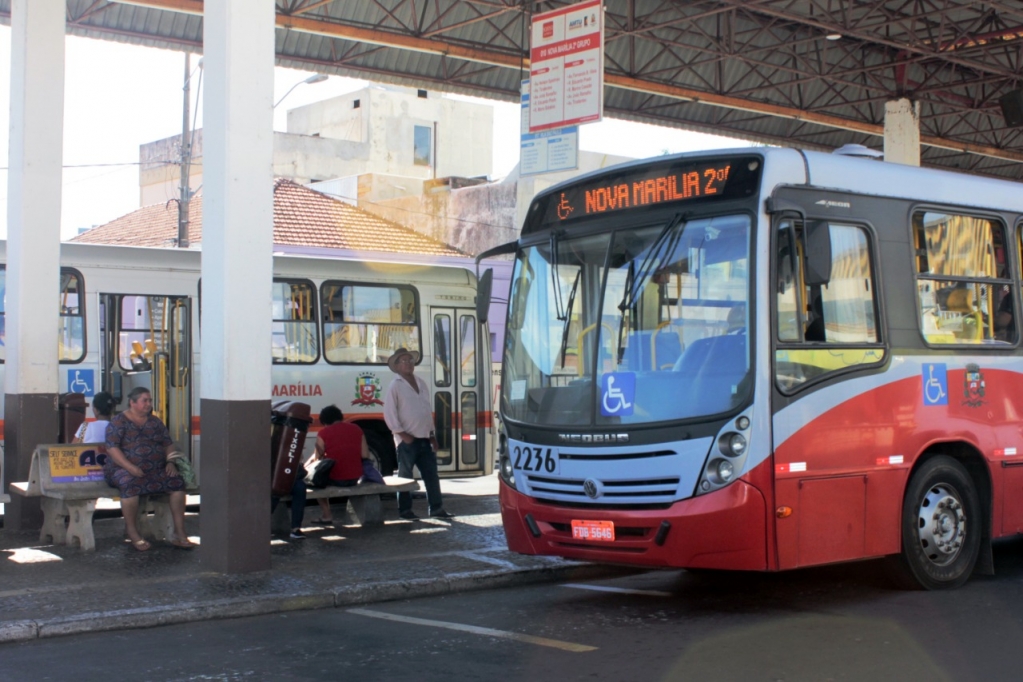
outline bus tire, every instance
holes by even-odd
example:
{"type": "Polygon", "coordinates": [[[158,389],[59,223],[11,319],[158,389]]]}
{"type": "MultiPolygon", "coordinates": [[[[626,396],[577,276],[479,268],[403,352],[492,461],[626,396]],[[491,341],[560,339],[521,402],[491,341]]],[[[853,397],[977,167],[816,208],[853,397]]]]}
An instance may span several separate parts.
{"type": "Polygon", "coordinates": [[[364,433],[366,438],[371,459],[373,459],[377,469],[382,475],[387,476],[393,475],[396,471],[397,465],[395,448],[392,441],[389,436],[373,429],[366,429],[364,433]]]}
{"type": "Polygon", "coordinates": [[[893,576],[901,588],[933,590],[958,588],[968,580],[978,560],[983,524],[980,500],[974,482],[963,465],[953,458],[943,455],[928,459],[912,477],[906,491],[902,512],[902,554],[889,558],[893,576]]]}

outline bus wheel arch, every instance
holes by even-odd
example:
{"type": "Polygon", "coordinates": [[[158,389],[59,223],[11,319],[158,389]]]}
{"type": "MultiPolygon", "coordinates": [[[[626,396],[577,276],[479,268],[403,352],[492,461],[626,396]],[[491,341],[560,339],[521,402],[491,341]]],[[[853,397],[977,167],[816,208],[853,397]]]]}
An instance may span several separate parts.
{"type": "Polygon", "coordinates": [[[909,589],[949,589],[959,587],[967,581],[975,569],[990,567],[990,512],[991,486],[987,471],[979,452],[967,444],[946,443],[932,448],[919,457],[909,477],[900,511],[901,553],[889,558],[890,573],[898,586],[909,589]]]}

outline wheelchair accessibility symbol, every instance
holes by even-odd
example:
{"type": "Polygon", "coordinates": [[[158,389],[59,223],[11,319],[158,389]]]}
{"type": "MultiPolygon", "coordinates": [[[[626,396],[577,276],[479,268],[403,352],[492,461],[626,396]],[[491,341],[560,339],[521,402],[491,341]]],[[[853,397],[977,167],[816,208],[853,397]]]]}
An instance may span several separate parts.
{"type": "Polygon", "coordinates": [[[923,397],[924,405],[948,405],[948,389],[946,367],[945,363],[926,363],[922,365],[923,397]]]}
{"type": "Polygon", "coordinates": [[[92,397],[95,393],[94,370],[90,369],[69,369],[67,374],[68,378],[68,392],[75,393],[81,393],[88,397],[92,397]]]}
{"type": "Polygon", "coordinates": [[[609,373],[604,375],[602,379],[601,402],[601,416],[629,416],[633,414],[633,408],[635,392],[635,373],[609,373]]]}

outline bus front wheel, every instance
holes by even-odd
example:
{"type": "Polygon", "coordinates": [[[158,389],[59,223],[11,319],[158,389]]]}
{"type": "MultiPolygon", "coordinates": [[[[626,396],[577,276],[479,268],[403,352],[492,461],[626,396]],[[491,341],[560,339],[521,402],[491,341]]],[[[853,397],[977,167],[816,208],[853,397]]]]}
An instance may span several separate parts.
{"type": "Polygon", "coordinates": [[[911,479],[904,498],[902,514],[902,553],[891,559],[894,577],[901,586],[913,589],[949,589],[959,587],[968,580],[978,559],[983,525],[980,500],[974,483],[966,469],[955,459],[944,455],[927,460],[911,479]]]}

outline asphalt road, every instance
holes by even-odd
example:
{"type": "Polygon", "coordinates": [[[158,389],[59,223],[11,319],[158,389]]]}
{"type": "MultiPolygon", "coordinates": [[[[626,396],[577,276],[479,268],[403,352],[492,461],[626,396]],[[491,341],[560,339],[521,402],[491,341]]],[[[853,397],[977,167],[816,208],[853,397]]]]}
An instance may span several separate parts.
{"type": "Polygon", "coordinates": [[[964,588],[949,592],[902,592],[890,588],[879,565],[871,562],[778,574],[696,574],[680,571],[653,572],[582,584],[552,584],[325,610],[0,645],[0,680],[322,680],[485,681],[650,680],[929,680],[1017,680],[1023,677],[1020,652],[1023,636],[1023,539],[996,547],[997,576],[973,578],[964,588]]]}

